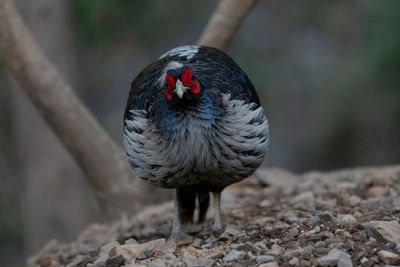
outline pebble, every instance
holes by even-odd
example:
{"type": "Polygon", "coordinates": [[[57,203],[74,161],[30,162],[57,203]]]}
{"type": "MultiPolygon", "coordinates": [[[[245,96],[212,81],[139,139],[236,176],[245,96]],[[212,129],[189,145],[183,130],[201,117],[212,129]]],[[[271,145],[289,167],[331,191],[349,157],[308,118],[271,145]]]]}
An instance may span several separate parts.
{"type": "Polygon", "coordinates": [[[186,265],[188,267],[198,267],[200,266],[209,267],[213,266],[214,262],[213,260],[206,258],[187,258],[183,259],[183,261],[186,265]]]}
{"type": "Polygon", "coordinates": [[[331,250],[330,250],[328,254],[322,257],[321,257],[317,260],[317,264],[321,266],[328,266],[349,267],[353,267],[350,255],[342,251],[335,248],[331,250]]]}
{"type": "Polygon", "coordinates": [[[293,228],[289,230],[286,236],[286,238],[290,240],[296,238],[294,237],[298,236],[299,232],[297,228],[293,228]]]}
{"type": "Polygon", "coordinates": [[[342,226],[347,227],[354,227],[359,224],[358,223],[358,222],[352,215],[348,214],[343,214],[345,215],[338,215],[339,222],[342,226]]]}
{"type": "Polygon", "coordinates": [[[239,261],[243,259],[246,255],[246,252],[242,251],[235,250],[231,250],[223,259],[223,261],[228,262],[235,261],[239,261]]]}
{"type": "Polygon", "coordinates": [[[264,263],[271,262],[275,260],[275,257],[268,255],[260,255],[262,256],[257,256],[256,259],[257,263],[264,263]]]}
{"type": "Polygon", "coordinates": [[[365,196],[368,198],[372,198],[379,197],[386,195],[388,192],[387,188],[385,186],[377,185],[375,186],[373,186],[368,189],[365,196]]]}
{"type": "Polygon", "coordinates": [[[362,224],[367,231],[370,236],[374,236],[378,241],[383,241],[388,242],[399,243],[400,241],[400,224],[396,221],[392,220],[394,221],[372,221],[365,223],[362,224]]]}
{"type": "Polygon", "coordinates": [[[278,222],[278,224],[277,222],[273,228],[275,230],[279,230],[277,231],[284,230],[285,230],[289,228],[291,226],[286,223],[282,222],[278,222]]]}
{"type": "Polygon", "coordinates": [[[243,210],[239,209],[234,209],[236,210],[232,210],[231,214],[234,218],[238,219],[242,219],[246,218],[246,215],[243,210]]]}
{"type": "Polygon", "coordinates": [[[272,244],[270,251],[269,249],[268,254],[275,256],[277,256],[281,255],[282,251],[282,247],[281,247],[278,245],[274,244],[273,246],[272,244]]]}
{"type": "Polygon", "coordinates": [[[361,202],[361,198],[357,196],[354,195],[349,198],[349,203],[352,207],[356,206],[361,202]]]}
{"type": "Polygon", "coordinates": [[[314,216],[312,217],[307,219],[303,222],[308,226],[313,226],[319,223],[320,221],[320,220],[319,216],[314,216]]]}
{"type": "Polygon", "coordinates": [[[303,237],[307,238],[311,236],[317,232],[314,230],[311,230],[301,233],[299,237],[303,237]]]}
{"type": "Polygon", "coordinates": [[[264,200],[259,203],[259,207],[263,208],[267,208],[272,206],[272,204],[270,200],[266,199],[264,200]]]}
{"type": "MultiPolygon", "coordinates": [[[[394,261],[399,261],[400,260],[400,256],[399,255],[389,251],[383,250],[382,250],[377,253],[377,254],[382,261],[387,264],[394,264],[394,261]]],[[[397,263],[398,264],[400,262],[397,262],[397,263]]]]}
{"type": "Polygon", "coordinates": [[[164,261],[160,259],[154,259],[154,260],[150,262],[148,266],[151,267],[166,267],[166,265],[164,261]]]}
{"type": "Polygon", "coordinates": [[[318,216],[322,222],[336,222],[337,220],[329,211],[325,211],[320,213],[319,212],[318,216]]]}
{"type": "Polygon", "coordinates": [[[293,197],[290,201],[292,204],[297,203],[310,203],[314,202],[315,198],[314,193],[310,191],[305,191],[307,192],[303,192],[293,197]]]}
{"type": "Polygon", "coordinates": [[[286,251],[283,255],[284,258],[288,260],[294,257],[298,256],[302,254],[303,250],[302,248],[298,248],[296,249],[291,249],[286,251]]]}
{"type": "Polygon", "coordinates": [[[278,263],[276,262],[268,262],[270,263],[266,263],[258,265],[258,267],[279,267],[278,263]]]}
{"type": "Polygon", "coordinates": [[[289,262],[290,265],[294,266],[298,266],[299,264],[299,258],[297,257],[293,257],[289,262]]]}

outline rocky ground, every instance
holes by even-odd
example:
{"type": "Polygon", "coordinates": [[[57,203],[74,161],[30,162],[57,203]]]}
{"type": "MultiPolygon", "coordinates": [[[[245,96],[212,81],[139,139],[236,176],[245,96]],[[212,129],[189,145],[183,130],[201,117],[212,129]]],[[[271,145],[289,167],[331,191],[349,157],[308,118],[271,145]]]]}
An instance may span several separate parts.
{"type": "Polygon", "coordinates": [[[176,246],[165,239],[169,235],[172,217],[172,202],[148,208],[130,220],[126,218],[112,225],[92,225],[82,232],[77,241],[69,244],[62,244],[52,241],[37,255],[28,260],[28,266],[114,266],[152,266],[156,267],[169,266],[258,266],[262,267],[291,266],[400,266],[400,165],[382,168],[365,168],[346,170],[327,173],[312,172],[299,176],[277,169],[260,169],[255,176],[239,184],[234,185],[223,192],[223,219],[226,231],[214,234],[210,230],[211,220],[202,228],[192,227],[194,241],[185,245],[176,246]]]}

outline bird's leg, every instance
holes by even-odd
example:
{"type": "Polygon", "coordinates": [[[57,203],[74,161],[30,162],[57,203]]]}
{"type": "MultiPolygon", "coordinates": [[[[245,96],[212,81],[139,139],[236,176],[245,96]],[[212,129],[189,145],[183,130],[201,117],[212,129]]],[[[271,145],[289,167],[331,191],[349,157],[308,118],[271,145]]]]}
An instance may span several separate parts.
{"type": "Polygon", "coordinates": [[[171,235],[169,239],[174,240],[176,240],[182,232],[182,227],[179,214],[179,205],[178,201],[177,192],[175,189],[173,194],[174,202],[174,207],[173,220],[172,231],[171,235]]]}
{"type": "Polygon", "coordinates": [[[168,241],[172,241],[178,244],[185,244],[190,243],[193,239],[191,236],[184,233],[182,229],[182,225],[180,213],[180,207],[178,197],[177,190],[174,190],[174,209],[173,220],[172,231],[168,241]]]}
{"type": "Polygon", "coordinates": [[[216,192],[212,192],[213,196],[214,214],[214,219],[213,230],[216,231],[221,230],[222,228],[221,218],[220,209],[220,201],[221,191],[214,191],[216,192]]]}

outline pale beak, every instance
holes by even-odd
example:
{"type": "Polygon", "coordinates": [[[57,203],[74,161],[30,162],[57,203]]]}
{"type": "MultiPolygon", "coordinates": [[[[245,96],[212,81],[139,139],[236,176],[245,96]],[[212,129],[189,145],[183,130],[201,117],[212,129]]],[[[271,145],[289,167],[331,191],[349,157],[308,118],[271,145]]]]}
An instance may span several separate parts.
{"type": "Polygon", "coordinates": [[[185,92],[189,89],[190,89],[190,87],[184,86],[182,82],[178,79],[177,80],[175,85],[176,87],[174,91],[178,96],[181,100],[185,92]]]}

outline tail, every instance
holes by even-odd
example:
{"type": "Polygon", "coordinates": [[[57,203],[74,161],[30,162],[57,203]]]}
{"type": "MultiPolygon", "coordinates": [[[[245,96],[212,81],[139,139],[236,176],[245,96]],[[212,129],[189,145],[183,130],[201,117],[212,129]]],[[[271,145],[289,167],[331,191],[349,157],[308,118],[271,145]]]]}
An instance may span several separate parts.
{"type": "Polygon", "coordinates": [[[179,214],[180,220],[182,224],[193,223],[194,212],[196,205],[196,196],[198,200],[199,210],[198,223],[204,222],[209,205],[210,193],[208,190],[201,190],[191,187],[189,188],[181,188],[177,189],[177,196],[179,208],[179,214]]]}

